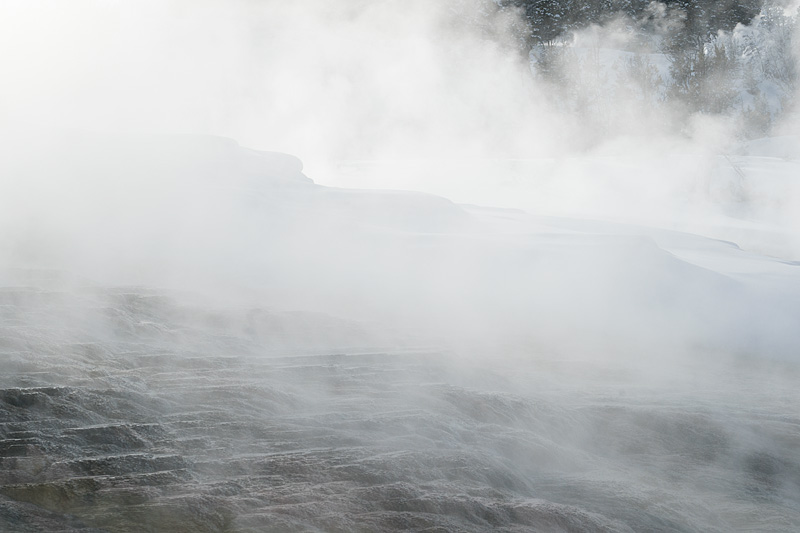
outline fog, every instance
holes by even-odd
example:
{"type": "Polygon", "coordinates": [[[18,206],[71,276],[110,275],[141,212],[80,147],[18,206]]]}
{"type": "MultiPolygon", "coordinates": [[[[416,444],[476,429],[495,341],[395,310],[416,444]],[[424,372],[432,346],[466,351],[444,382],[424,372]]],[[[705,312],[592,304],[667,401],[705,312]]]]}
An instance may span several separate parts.
{"type": "Polygon", "coordinates": [[[798,118],[787,102],[766,137],[754,140],[736,113],[701,113],[677,102],[644,97],[621,67],[636,51],[657,56],[659,39],[680,21],[654,4],[650,18],[589,27],[552,46],[569,56],[557,78],[542,78],[536,54],[519,51],[520,13],[475,0],[55,2],[13,0],[0,6],[0,279],[3,315],[0,528],[23,531],[50,529],[255,531],[360,530],[520,531],[785,531],[800,527],[799,421],[795,412],[800,340],[800,206],[798,118]],[[558,96],[578,88],[592,105],[567,105],[558,96]],[[646,44],[637,41],[630,27],[649,30],[646,44]]]}
{"type": "MultiPolygon", "coordinates": [[[[528,56],[519,50],[514,12],[498,12],[478,0],[447,2],[140,2],[136,4],[97,2],[8,2],[4,8],[2,38],[4,79],[0,112],[6,132],[41,146],[43,133],[54,143],[74,132],[169,134],[208,134],[230,138],[249,148],[290,153],[303,160],[307,174],[318,183],[337,186],[426,191],[463,203],[516,207],[554,215],[614,217],[692,231],[737,241],[737,235],[722,233],[718,219],[740,206],[743,200],[727,191],[737,188],[737,169],[749,163],[720,157],[740,153],[741,127],[732,116],[693,113],[677,104],[657,106],[632,90],[626,93],[618,87],[638,87],[621,66],[630,51],[658,51],[658,35],[681,24],[668,11],[654,9],[652,18],[591,27],[575,35],[569,46],[581,57],[599,51],[597,70],[573,62],[562,86],[534,76],[528,56]],[[578,80],[593,106],[587,110],[563,107],[552,95],[572,92],[578,80]],[[653,40],[643,46],[629,26],[646,26],[653,40]]],[[[792,205],[762,204],[775,189],[773,179],[766,186],[757,169],[747,175],[748,218],[771,225],[775,233],[797,225],[792,205]]],[[[796,260],[799,241],[795,234],[766,252],[796,260]]],[[[796,133],[797,116],[785,111],[774,132],[796,133]]],[[[781,183],[777,194],[797,199],[797,190],[781,183]]]]}

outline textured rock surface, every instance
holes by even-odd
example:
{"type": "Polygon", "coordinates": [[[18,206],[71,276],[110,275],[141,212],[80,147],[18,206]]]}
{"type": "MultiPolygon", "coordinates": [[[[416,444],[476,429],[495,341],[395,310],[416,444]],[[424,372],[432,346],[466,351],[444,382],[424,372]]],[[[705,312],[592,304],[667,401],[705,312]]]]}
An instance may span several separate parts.
{"type": "Polygon", "coordinates": [[[717,390],[702,390],[699,366],[692,383],[645,382],[624,369],[561,360],[509,361],[491,357],[460,363],[454,354],[396,344],[375,349],[376,338],[361,326],[319,315],[234,308],[207,310],[169,294],[132,288],[112,290],[9,287],[0,291],[0,531],[431,531],[727,531],[740,528],[755,531],[788,531],[800,528],[800,419],[797,414],[796,368],[757,365],[733,369],[717,390]],[[320,351],[323,341],[337,350],[320,351]],[[773,388],[762,389],[767,375],[773,388]]]}

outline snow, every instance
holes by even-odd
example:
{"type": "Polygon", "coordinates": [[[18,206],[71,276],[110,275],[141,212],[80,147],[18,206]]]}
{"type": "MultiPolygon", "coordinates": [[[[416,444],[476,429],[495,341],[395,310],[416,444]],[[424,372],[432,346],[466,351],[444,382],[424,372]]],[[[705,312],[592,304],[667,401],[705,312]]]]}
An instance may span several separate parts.
{"type": "MultiPolygon", "coordinates": [[[[8,465],[0,485],[0,526],[125,528],[133,524],[172,529],[182,519],[198,530],[241,528],[349,529],[363,523],[373,530],[434,527],[465,531],[534,529],[628,531],[674,529],[721,531],[743,526],[759,532],[795,528],[800,522],[798,506],[796,384],[800,343],[800,265],[713,237],[639,222],[542,214],[522,209],[458,204],[430,193],[338,188],[313,183],[293,156],[252,151],[227,140],[203,137],[112,139],[89,136],[37,162],[37,181],[3,199],[6,221],[37,220],[27,234],[5,225],[0,316],[3,366],[0,435],[5,450],[25,457],[8,465]],[[26,195],[47,184],[61,192],[22,214],[12,208],[26,195]],[[23,468],[38,457],[47,457],[39,468],[23,468]]],[[[760,141],[734,159],[767,197],[784,196],[794,185],[794,162],[767,157],[769,141],[760,141]]],[[[574,165],[605,164],[606,180],[613,180],[614,160],[596,159],[574,165]]]]}
{"type": "MultiPolygon", "coordinates": [[[[680,350],[699,344],[721,350],[741,349],[758,357],[795,359],[800,332],[793,324],[800,313],[800,269],[795,263],[760,254],[756,248],[719,241],[717,233],[747,234],[730,225],[702,234],[628,220],[559,217],[460,206],[440,196],[413,192],[348,189],[316,185],[301,173],[302,164],[291,156],[254,152],[228,141],[205,138],[165,138],[111,146],[107,139],[72,146],[65,165],[51,159],[54,171],[78,176],[56,205],[47,203],[40,215],[39,239],[44,247],[57,236],[60,247],[47,266],[106,283],[151,285],[194,290],[198,286],[236,287],[239,292],[254,289],[272,295],[275,308],[315,311],[361,320],[370,317],[442,337],[527,338],[538,335],[557,346],[566,341],[587,347],[601,339],[628,349],[658,340],[680,350]],[[120,164],[113,189],[103,189],[102,179],[111,164],[120,164]],[[79,153],[103,153],[103,158],[79,157],[79,153]],[[94,227],[91,241],[81,232],[94,227]],[[143,169],[154,179],[142,178],[143,169]]],[[[744,177],[720,165],[704,201],[711,201],[733,179],[741,181],[753,205],[740,220],[748,228],[758,221],[778,227],[780,213],[790,215],[797,188],[794,162],[743,154],[732,158],[744,177]],[[782,201],[785,211],[772,207],[782,201]]],[[[615,171],[625,159],[570,160],[569,165],[593,167],[598,189],[614,190],[615,171]]],[[[685,226],[705,229],[711,226],[688,221],[685,226]]]]}

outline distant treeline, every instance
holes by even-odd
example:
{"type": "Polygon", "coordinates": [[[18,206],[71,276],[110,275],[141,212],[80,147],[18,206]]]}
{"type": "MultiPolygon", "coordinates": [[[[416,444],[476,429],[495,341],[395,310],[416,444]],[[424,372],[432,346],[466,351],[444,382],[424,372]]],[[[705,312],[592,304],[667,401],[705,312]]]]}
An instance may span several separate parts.
{"type": "Polygon", "coordinates": [[[800,11],[788,12],[785,0],[488,0],[503,10],[513,11],[515,46],[531,63],[534,76],[555,89],[547,93],[560,108],[576,113],[584,122],[596,124],[592,131],[603,132],[621,120],[636,121],[621,115],[620,109],[630,109],[633,114],[650,113],[671,128],[685,128],[688,116],[696,113],[727,116],[744,137],[765,135],[783,112],[794,108],[800,77],[798,65],[800,11]],[[617,48],[617,59],[610,61],[600,50],[605,44],[602,39],[614,36],[623,38],[608,42],[609,48],[617,48]],[[593,24],[601,29],[583,34],[583,39],[575,40],[574,36],[593,24]]]}
{"type": "Polygon", "coordinates": [[[704,40],[722,30],[729,31],[739,23],[746,24],[761,11],[764,0],[663,0],[657,3],[650,0],[496,0],[501,9],[517,9],[521,11],[526,27],[520,29],[520,37],[529,46],[549,43],[575,30],[594,24],[604,24],[623,14],[644,25],[651,23],[656,24],[665,18],[674,21],[677,27],[672,39],[678,42],[704,40]]]}

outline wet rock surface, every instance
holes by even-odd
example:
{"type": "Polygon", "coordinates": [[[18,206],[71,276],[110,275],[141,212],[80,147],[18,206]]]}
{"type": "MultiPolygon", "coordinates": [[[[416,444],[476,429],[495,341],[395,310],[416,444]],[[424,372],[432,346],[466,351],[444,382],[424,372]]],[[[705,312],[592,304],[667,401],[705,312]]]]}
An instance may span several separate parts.
{"type": "Polygon", "coordinates": [[[507,362],[491,357],[464,362],[453,352],[398,344],[379,346],[360,326],[319,315],[274,313],[246,308],[206,310],[167,294],[138,289],[64,291],[27,287],[0,290],[0,531],[195,531],[509,531],[788,531],[800,529],[800,418],[797,414],[796,368],[753,367],[731,372],[717,390],[701,390],[692,383],[657,387],[621,372],[583,366],[579,378],[569,365],[538,360],[507,362]],[[772,389],[761,387],[769,376],[772,389]]]}

